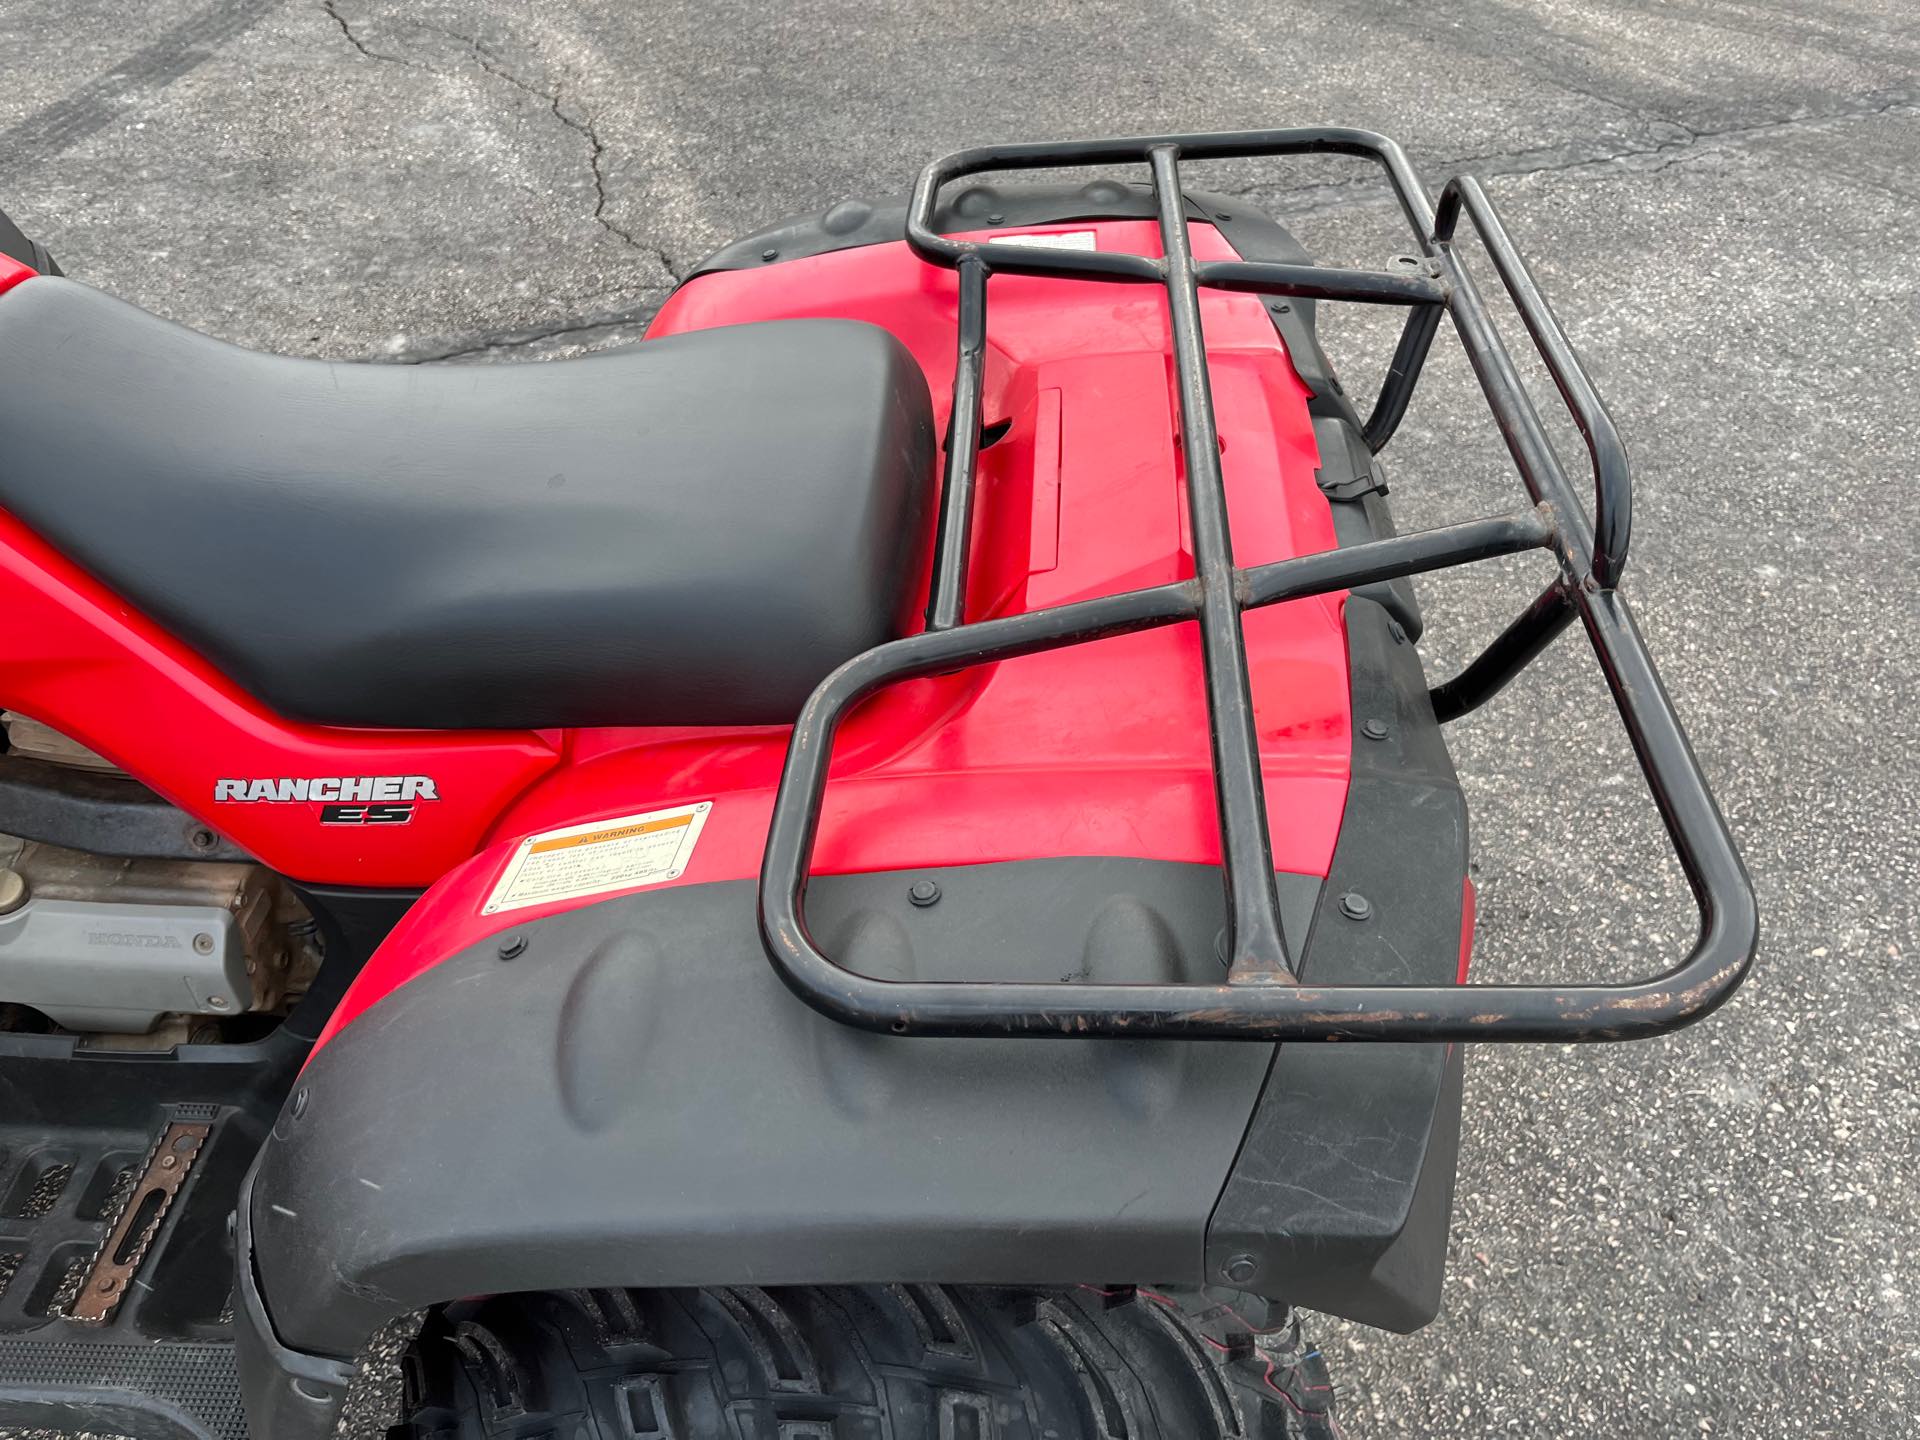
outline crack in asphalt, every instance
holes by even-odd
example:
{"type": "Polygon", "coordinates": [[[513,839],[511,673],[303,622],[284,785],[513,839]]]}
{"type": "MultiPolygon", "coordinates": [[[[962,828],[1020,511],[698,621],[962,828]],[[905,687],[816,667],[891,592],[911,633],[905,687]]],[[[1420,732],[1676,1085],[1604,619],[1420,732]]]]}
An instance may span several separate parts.
{"type": "MultiPolygon", "coordinates": [[[[1629,166],[1639,173],[1656,174],[1686,162],[1706,147],[1737,148],[1752,140],[1776,134],[1810,130],[1920,108],[1920,86],[1910,87],[1818,115],[1790,117],[1699,131],[1671,119],[1641,116],[1651,132],[1663,127],[1680,133],[1653,145],[1623,146],[1599,152],[1575,146],[1469,157],[1436,167],[1447,175],[1466,170],[1512,178],[1629,166]]],[[[442,348],[378,357],[391,363],[431,363],[499,350],[522,349],[557,337],[645,322],[658,307],[658,302],[629,310],[568,318],[547,326],[466,336],[442,348]]],[[[484,69],[529,94],[546,101],[556,118],[589,141],[597,194],[595,219],[634,248],[653,254],[677,284],[683,275],[663,250],[620,229],[602,214],[608,199],[600,163],[605,148],[590,122],[579,122],[561,111],[561,89],[543,90],[505,70],[478,39],[447,30],[448,35],[470,46],[484,69]]],[[[1216,193],[1265,198],[1285,217],[1310,215],[1394,201],[1384,182],[1368,178],[1280,191],[1258,185],[1216,193]]],[[[332,0],[324,7],[333,14],[332,0]]]]}
{"type": "MultiPolygon", "coordinates": [[[[1655,143],[1596,148],[1573,143],[1533,150],[1476,155],[1443,162],[1434,168],[1446,176],[1464,171],[1518,179],[1553,173],[1607,172],[1625,168],[1641,174],[1658,174],[1715,150],[1736,149],[1773,135],[1806,131],[1920,109],[1920,86],[1909,85],[1823,113],[1757,121],[1699,130],[1583,88],[1557,81],[1564,88],[1610,106],[1639,121],[1655,143]]],[[[432,30],[468,48],[480,70],[543,103],[554,119],[585,142],[594,190],[593,220],[626,246],[655,260],[675,285],[684,277],[682,268],[662,244],[633,233],[607,213],[612,199],[606,164],[607,147],[590,112],[569,113],[563,84],[557,81],[549,88],[523,77],[480,37],[418,20],[418,27],[432,30]]],[[[376,357],[389,363],[432,363],[496,351],[522,349],[561,337],[644,323],[659,308],[657,300],[626,310],[571,317],[547,325],[469,335],[430,349],[376,357]]],[[[1293,218],[1394,202],[1385,181],[1369,177],[1282,189],[1257,184],[1219,193],[1260,198],[1282,215],[1293,218]]],[[[373,49],[332,0],[320,4],[351,46],[367,59],[432,71],[426,62],[373,49]]],[[[641,292],[661,295],[670,285],[641,292]]]]}
{"type": "Polygon", "coordinates": [[[584,139],[589,147],[589,164],[596,194],[592,219],[631,248],[654,257],[676,282],[680,277],[680,270],[663,246],[636,236],[606,214],[611,197],[604,168],[605,147],[590,113],[583,118],[570,115],[562,108],[564,87],[556,81],[551,91],[536,85],[510,70],[484,41],[449,29],[440,32],[469,45],[480,68],[533,98],[545,101],[551,114],[559,123],[584,139]]]}
{"type": "Polygon", "coordinates": [[[640,293],[653,298],[626,309],[563,318],[545,325],[479,333],[456,337],[436,347],[373,356],[368,358],[379,363],[406,364],[435,363],[494,351],[522,349],[563,336],[644,324],[650,320],[673,287],[667,286],[645,287],[640,293]]]}
{"type": "MultiPolygon", "coordinates": [[[[575,116],[563,108],[564,86],[556,81],[550,90],[517,75],[485,41],[476,36],[417,20],[418,27],[435,31],[468,47],[481,71],[544,103],[555,120],[587,142],[589,164],[595,195],[592,217],[602,228],[629,247],[656,260],[676,284],[681,277],[682,269],[663,245],[632,233],[607,214],[612,197],[605,165],[607,147],[590,112],[575,116]]],[[[433,67],[417,60],[373,49],[356,33],[350,21],[337,8],[336,0],[322,0],[321,8],[331,17],[350,46],[369,59],[430,71],[433,67]]]]}
{"type": "Polygon", "coordinates": [[[419,62],[373,49],[359,38],[348,19],[340,13],[334,0],[322,0],[322,8],[334,21],[349,44],[366,57],[378,61],[397,64],[411,68],[428,69],[419,62]]]}
{"type": "MultiPolygon", "coordinates": [[[[1654,175],[1716,150],[1738,150],[1757,140],[1781,134],[1808,132],[1897,113],[1920,113],[1920,85],[1909,85],[1827,112],[1697,130],[1671,118],[1640,116],[1651,134],[1664,129],[1678,133],[1650,144],[1624,145],[1599,150],[1575,144],[1525,151],[1478,155],[1444,161],[1428,168],[1447,177],[1464,171],[1519,179],[1550,173],[1602,172],[1616,167],[1654,175]]],[[[1269,199],[1276,210],[1290,216],[1308,216],[1357,207],[1392,203],[1393,197],[1384,180],[1368,177],[1286,189],[1256,185],[1224,193],[1269,199]]]]}

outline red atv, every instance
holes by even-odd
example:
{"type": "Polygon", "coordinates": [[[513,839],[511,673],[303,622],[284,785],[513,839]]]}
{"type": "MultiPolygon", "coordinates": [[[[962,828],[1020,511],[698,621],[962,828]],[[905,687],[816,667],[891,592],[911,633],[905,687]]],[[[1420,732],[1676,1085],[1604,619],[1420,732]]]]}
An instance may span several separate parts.
{"type": "Polygon", "coordinates": [[[1358,130],[1303,129],[975,149],[931,165],[905,208],[846,202],[721,250],[675,293],[640,346],[532,367],[415,369],[273,358],[212,341],[68,280],[10,225],[0,239],[0,583],[7,623],[0,831],[0,1420],[138,1435],[314,1440],[334,1433],[358,1354],[415,1312],[400,1436],[793,1440],[1333,1435],[1328,1374],[1290,1305],[1408,1330],[1437,1310],[1460,1124],[1462,1042],[1612,1040],[1666,1033],[1724,1002],[1750,966],[1758,925],[1749,882],[1616,585],[1628,549],[1629,473],[1614,427],[1477,183],[1457,178],[1434,207],[1396,145],[1358,130]],[[1624,985],[1470,986],[1466,816],[1440,726],[1491,697],[1576,618],[1587,634],[1700,907],[1698,943],[1667,975],[1624,985]],[[1511,513],[1396,535],[1380,463],[1444,315],[1460,334],[1528,494],[1511,513]],[[1247,204],[1185,189],[1183,161],[1325,152],[1379,163],[1419,246],[1381,271],[1325,268],[1247,204]],[[1551,560],[1540,597],[1459,676],[1429,689],[1410,575],[1527,549],[1551,560]],[[1591,451],[1591,512],[1557,459],[1452,238],[1467,216],[1591,451]],[[1403,306],[1408,318],[1382,394],[1363,420],[1316,342],[1317,302],[1403,306]],[[1145,164],[1149,182],[998,186],[978,173],[1145,164]]]}

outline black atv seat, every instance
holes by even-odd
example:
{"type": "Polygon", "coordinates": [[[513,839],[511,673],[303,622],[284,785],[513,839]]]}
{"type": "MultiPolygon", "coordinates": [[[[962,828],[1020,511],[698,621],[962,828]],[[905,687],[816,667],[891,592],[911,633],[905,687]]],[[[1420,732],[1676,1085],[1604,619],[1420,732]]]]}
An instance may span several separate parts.
{"type": "Polygon", "coordinates": [[[0,296],[0,505],[284,716],[339,726],[445,728],[784,723],[833,666],[892,635],[908,611],[935,442],[926,381],[910,355],[881,328],[847,321],[777,321],[687,334],[575,359],[505,367],[340,364],[253,353],[190,331],[69,280],[37,277],[0,296]]]}

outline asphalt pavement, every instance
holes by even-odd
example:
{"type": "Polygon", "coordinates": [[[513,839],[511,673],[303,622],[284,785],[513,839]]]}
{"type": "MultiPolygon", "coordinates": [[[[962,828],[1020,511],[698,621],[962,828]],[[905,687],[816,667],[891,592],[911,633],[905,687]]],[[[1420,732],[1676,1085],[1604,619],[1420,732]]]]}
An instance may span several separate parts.
{"type": "MultiPolygon", "coordinates": [[[[1319,1320],[1351,1435],[1920,1435],[1920,1105],[1915,882],[1920,881],[1919,527],[1912,500],[1920,448],[1920,306],[1912,248],[1920,206],[1920,15],[1909,0],[1405,4],[1109,3],[669,3],[329,0],[73,0],[59,6],[0,5],[0,203],[84,280],[229,340],[290,353],[391,361],[520,361],[627,341],[700,255],[767,221],[848,195],[897,195],[932,155],[979,141],[1319,122],[1367,126],[1399,137],[1432,180],[1465,166],[1484,176],[1609,399],[1639,468],[1634,555],[1625,587],[1758,882],[1766,933],[1755,978],[1720,1016],[1669,1041],[1622,1047],[1478,1048],[1468,1064],[1466,1129],[1444,1313],[1409,1338],[1319,1320]]],[[[1562,979],[1660,969],[1692,940],[1688,899],[1583,641],[1576,634],[1452,738],[1474,813],[1483,979],[1562,979]]],[[[1397,516],[1408,527],[1484,513],[1514,494],[1501,447],[1454,346],[1443,350],[1390,454],[1397,516]]],[[[1324,259],[1375,264],[1407,246],[1381,193],[1329,163],[1229,167],[1203,181],[1272,208],[1324,259]]],[[[1443,674],[1510,618],[1528,591],[1518,563],[1487,579],[1426,582],[1429,672],[1443,674]]],[[[1326,336],[1353,389],[1379,375],[1379,330],[1335,315],[1326,336]]]]}

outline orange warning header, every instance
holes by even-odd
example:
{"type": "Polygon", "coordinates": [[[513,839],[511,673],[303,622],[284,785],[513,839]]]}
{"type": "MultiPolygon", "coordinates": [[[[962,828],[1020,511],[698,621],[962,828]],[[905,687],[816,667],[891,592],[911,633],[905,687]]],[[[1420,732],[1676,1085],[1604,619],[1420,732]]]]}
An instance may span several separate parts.
{"type": "Polygon", "coordinates": [[[538,854],[586,845],[633,838],[640,835],[687,827],[694,818],[688,814],[576,835],[550,838],[538,841],[529,847],[529,854],[538,854]]]}

